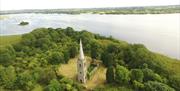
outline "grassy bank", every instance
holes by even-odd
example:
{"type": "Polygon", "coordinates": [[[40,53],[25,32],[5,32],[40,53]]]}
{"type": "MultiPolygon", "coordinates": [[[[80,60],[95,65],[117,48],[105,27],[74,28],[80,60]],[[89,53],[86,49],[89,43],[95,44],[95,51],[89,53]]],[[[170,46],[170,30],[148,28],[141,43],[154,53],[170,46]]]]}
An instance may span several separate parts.
{"type": "Polygon", "coordinates": [[[2,47],[16,43],[18,43],[21,39],[21,35],[10,35],[6,36],[0,36],[0,47],[2,47]]]}

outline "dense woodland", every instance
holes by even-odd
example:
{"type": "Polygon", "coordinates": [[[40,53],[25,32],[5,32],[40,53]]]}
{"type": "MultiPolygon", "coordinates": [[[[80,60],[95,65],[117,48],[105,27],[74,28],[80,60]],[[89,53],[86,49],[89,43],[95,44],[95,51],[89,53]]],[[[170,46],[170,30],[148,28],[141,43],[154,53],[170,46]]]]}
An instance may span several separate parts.
{"type": "Polygon", "coordinates": [[[142,44],[129,44],[123,41],[117,40],[111,37],[106,37],[91,33],[85,30],[81,31],[74,31],[74,28],[68,27],[64,29],[60,28],[55,29],[51,28],[40,28],[36,29],[29,33],[23,34],[21,40],[17,43],[12,43],[14,44],[4,46],[0,48],[0,91],[58,91],[83,91],[86,89],[81,84],[77,82],[62,76],[57,73],[57,67],[61,66],[61,64],[66,64],[69,60],[71,58],[77,57],[78,53],[79,45],[79,40],[82,39],[85,55],[102,61],[103,65],[107,68],[106,77],[106,82],[105,86],[96,87],[93,91],[180,91],[180,61],[175,59],[170,58],[150,51],[142,44]]]}

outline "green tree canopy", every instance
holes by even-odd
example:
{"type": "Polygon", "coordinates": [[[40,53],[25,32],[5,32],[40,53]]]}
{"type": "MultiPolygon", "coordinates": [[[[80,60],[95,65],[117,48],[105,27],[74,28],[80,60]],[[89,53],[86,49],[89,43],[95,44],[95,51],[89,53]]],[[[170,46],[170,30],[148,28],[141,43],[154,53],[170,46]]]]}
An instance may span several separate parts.
{"type": "Polygon", "coordinates": [[[143,82],[144,75],[141,69],[132,69],[131,72],[130,76],[132,81],[137,80],[135,81],[143,82]]]}
{"type": "Polygon", "coordinates": [[[174,89],[165,84],[159,82],[153,81],[147,81],[149,82],[145,83],[145,87],[144,90],[147,91],[176,91],[174,89]]]}
{"type": "Polygon", "coordinates": [[[14,84],[16,80],[16,75],[15,68],[12,66],[4,67],[0,65],[0,86],[1,86],[7,89],[12,89],[13,90],[15,88],[14,84]]]}
{"type": "Polygon", "coordinates": [[[53,79],[49,82],[51,83],[47,86],[46,91],[63,91],[63,88],[60,84],[56,79],[53,79]]]}
{"type": "Polygon", "coordinates": [[[49,61],[50,64],[54,64],[65,63],[64,58],[64,54],[60,52],[52,52],[52,54],[50,54],[49,61]]]}
{"type": "Polygon", "coordinates": [[[4,64],[2,65],[7,66],[11,64],[12,64],[15,59],[16,56],[14,48],[12,46],[8,46],[4,48],[0,48],[0,64],[4,64]]]}
{"type": "Polygon", "coordinates": [[[96,59],[100,59],[102,50],[101,45],[98,43],[100,42],[94,41],[91,43],[91,58],[96,59]]]}
{"type": "Polygon", "coordinates": [[[115,79],[117,83],[122,84],[127,84],[129,82],[130,78],[129,74],[130,74],[129,70],[123,66],[117,65],[118,66],[114,69],[116,69],[115,74],[115,79]]]}

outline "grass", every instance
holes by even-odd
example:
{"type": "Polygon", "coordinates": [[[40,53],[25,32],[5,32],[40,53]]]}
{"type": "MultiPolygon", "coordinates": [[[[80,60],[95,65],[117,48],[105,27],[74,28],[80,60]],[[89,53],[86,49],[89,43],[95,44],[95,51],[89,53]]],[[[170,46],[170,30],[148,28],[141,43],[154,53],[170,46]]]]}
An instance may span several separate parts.
{"type": "Polygon", "coordinates": [[[39,85],[36,85],[34,89],[31,90],[33,91],[43,91],[43,87],[39,85]]]}
{"type": "MultiPolygon", "coordinates": [[[[97,70],[93,76],[90,80],[88,80],[86,84],[82,84],[89,90],[101,85],[104,85],[106,78],[106,74],[105,76],[106,72],[106,68],[104,66],[100,65],[100,66],[97,70]]],[[[73,58],[75,59],[70,59],[68,63],[69,64],[63,64],[59,67],[58,71],[60,71],[57,73],[66,77],[75,80],[73,81],[78,81],[76,80],[77,70],[77,58],[73,58]]],[[[91,63],[91,59],[90,57],[86,57],[86,59],[89,65],[90,61],[91,63]]]]}
{"type": "Polygon", "coordinates": [[[4,47],[11,44],[18,43],[21,39],[21,35],[10,35],[6,36],[0,36],[0,47],[4,47]]]}
{"type": "Polygon", "coordinates": [[[90,80],[89,79],[85,85],[87,88],[88,89],[90,90],[98,86],[104,85],[106,80],[106,68],[104,66],[100,65],[100,66],[97,70],[96,72],[90,80]]]}
{"type": "Polygon", "coordinates": [[[60,72],[58,72],[59,74],[71,79],[76,80],[77,68],[77,64],[76,66],[77,60],[75,57],[74,59],[70,59],[68,63],[69,64],[63,64],[59,67],[58,71],[60,72]]]}
{"type": "Polygon", "coordinates": [[[109,84],[111,85],[107,84],[103,86],[98,86],[97,89],[96,87],[94,91],[135,91],[131,89],[131,88],[123,86],[117,86],[117,84],[109,84]]]}

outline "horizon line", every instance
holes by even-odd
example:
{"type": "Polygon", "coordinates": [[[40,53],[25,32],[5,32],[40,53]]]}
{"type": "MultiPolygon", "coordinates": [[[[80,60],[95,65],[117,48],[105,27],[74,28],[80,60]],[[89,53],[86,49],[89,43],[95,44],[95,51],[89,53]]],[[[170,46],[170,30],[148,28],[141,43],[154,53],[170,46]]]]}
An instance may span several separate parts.
{"type": "Polygon", "coordinates": [[[138,7],[136,8],[141,7],[161,7],[165,6],[163,7],[168,6],[180,6],[180,5],[176,4],[174,5],[155,5],[141,6],[126,6],[120,7],[122,6],[114,7],[85,7],[79,8],[79,7],[77,8],[73,7],[75,8],[46,8],[42,9],[44,8],[40,9],[36,8],[37,9],[21,9],[7,10],[1,10],[0,8],[0,11],[15,11],[28,10],[66,10],[79,9],[97,9],[110,8],[134,8],[138,7]]]}

